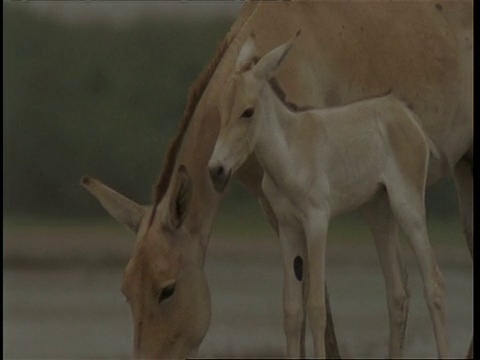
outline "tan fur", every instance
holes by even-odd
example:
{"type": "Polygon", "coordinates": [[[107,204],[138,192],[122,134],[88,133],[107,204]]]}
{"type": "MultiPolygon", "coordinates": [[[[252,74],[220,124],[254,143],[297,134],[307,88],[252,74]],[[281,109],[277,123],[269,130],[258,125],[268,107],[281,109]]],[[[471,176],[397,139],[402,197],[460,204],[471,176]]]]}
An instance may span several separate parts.
{"type": "Polygon", "coordinates": [[[183,138],[185,134],[197,105],[207,86],[212,75],[230,43],[229,37],[225,37],[222,42],[217,48],[215,55],[212,58],[207,66],[200,74],[195,82],[190,88],[186,107],[178,128],[177,134],[171,142],[167,151],[164,161],[164,165],[159,179],[155,188],[154,200],[155,204],[159,203],[167,190],[173,170],[178,152],[181,146],[183,138]]]}
{"type": "MultiPolygon", "coordinates": [[[[184,259],[179,266],[180,271],[190,275],[177,280],[188,288],[179,299],[190,300],[189,305],[202,304],[203,308],[196,313],[173,310],[170,317],[158,316],[158,305],[144,300],[152,290],[137,266],[127,268],[126,282],[138,290],[130,302],[139,310],[133,314],[136,342],[135,355],[146,357],[185,357],[197,348],[208,326],[210,301],[206,283],[199,289],[197,283],[203,284],[202,266],[212,226],[222,196],[213,189],[206,167],[217,137],[220,121],[218,101],[224,94],[224,83],[234,72],[236,59],[241,45],[252,32],[256,33],[258,56],[281,43],[301,28],[302,33],[295,48],[283,64],[277,77],[292,103],[319,106],[339,105],[380,94],[390,89],[419,115],[422,127],[438,149],[441,160],[431,160],[429,175],[432,182],[448,173],[450,168],[473,151],[473,79],[472,32],[473,12],[472,1],[359,1],[246,2],[227,37],[229,44],[210,73],[211,77],[189,103],[194,104],[182,122],[177,139],[169,152],[154,200],[157,211],[150,227],[143,225],[136,241],[146,249],[143,256],[134,251],[132,262],[155,264],[161,262],[150,249],[160,243],[183,244],[177,249],[184,259]],[[170,186],[175,169],[183,163],[192,179],[193,193],[189,211],[180,232],[165,231],[161,224],[168,206],[170,186]],[[152,314],[152,325],[140,331],[137,324],[147,324],[152,314]],[[167,337],[175,342],[163,341],[167,337]]],[[[265,199],[260,184],[264,171],[253,156],[238,173],[239,178],[255,196],[265,199]]],[[[375,237],[394,236],[390,227],[380,228],[375,237]]],[[[457,183],[462,187],[468,171],[461,169],[457,183]]],[[[469,206],[464,206],[466,227],[469,222],[469,206]]],[[[273,225],[277,223],[271,214],[266,213],[273,225]]],[[[326,352],[339,353],[335,346],[326,352]]],[[[462,199],[469,198],[467,186],[462,199]]]]}

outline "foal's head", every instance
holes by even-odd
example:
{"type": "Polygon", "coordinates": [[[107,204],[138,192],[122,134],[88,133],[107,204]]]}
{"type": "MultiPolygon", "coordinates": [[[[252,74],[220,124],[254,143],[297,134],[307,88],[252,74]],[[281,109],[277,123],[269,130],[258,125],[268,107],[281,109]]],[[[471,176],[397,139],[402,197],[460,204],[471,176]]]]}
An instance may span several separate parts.
{"type": "Polygon", "coordinates": [[[274,76],[277,69],[289,51],[298,33],[294,38],[269,52],[259,59],[255,56],[256,50],[254,35],[249,37],[240,50],[235,67],[235,72],[226,83],[224,97],[220,99],[219,107],[221,120],[219,135],[208,165],[209,171],[215,188],[220,192],[225,187],[231,174],[236,171],[253,151],[262,125],[262,117],[269,116],[262,104],[262,93],[269,80],[274,76]]]}

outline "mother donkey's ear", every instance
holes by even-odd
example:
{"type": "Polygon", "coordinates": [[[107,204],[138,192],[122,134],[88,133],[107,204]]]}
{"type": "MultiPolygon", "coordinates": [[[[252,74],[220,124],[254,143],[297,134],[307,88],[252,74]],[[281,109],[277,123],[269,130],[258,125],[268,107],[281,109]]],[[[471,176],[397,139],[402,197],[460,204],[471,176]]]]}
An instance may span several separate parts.
{"type": "Polygon", "coordinates": [[[180,165],[176,173],[172,186],[172,191],[170,194],[168,210],[165,219],[166,225],[173,229],[179,229],[187,215],[193,192],[191,178],[184,165],[180,165]]]}
{"type": "Polygon", "coordinates": [[[146,212],[147,208],[138,204],[115,191],[96,179],[84,176],[80,181],[80,184],[90,192],[101,204],[107,211],[112,216],[118,221],[135,233],[137,233],[143,216],[146,212]]]}
{"type": "Polygon", "coordinates": [[[290,50],[295,40],[300,34],[302,30],[299,30],[293,38],[287,42],[272,50],[263,56],[258,62],[253,69],[255,76],[260,80],[264,80],[269,81],[274,75],[276,70],[290,50]]]}

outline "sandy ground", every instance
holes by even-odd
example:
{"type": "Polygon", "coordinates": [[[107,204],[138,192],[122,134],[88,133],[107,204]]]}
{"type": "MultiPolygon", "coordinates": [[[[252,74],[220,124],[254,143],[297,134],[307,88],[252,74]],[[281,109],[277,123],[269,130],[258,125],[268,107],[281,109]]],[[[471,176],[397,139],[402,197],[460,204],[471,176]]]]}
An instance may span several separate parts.
{"type": "MultiPolygon", "coordinates": [[[[132,238],[127,232],[84,227],[75,229],[28,228],[4,231],[4,357],[10,359],[42,358],[47,359],[94,359],[127,358],[131,355],[132,335],[130,311],[119,290],[123,271],[132,247],[132,238]]],[[[199,351],[198,357],[279,357],[284,353],[281,298],[282,284],[282,270],[280,248],[272,235],[258,240],[213,236],[206,265],[206,272],[212,295],[213,314],[210,329],[199,351]]],[[[388,323],[383,278],[373,246],[358,246],[342,244],[330,244],[328,251],[328,271],[327,276],[336,330],[342,356],[358,358],[382,358],[387,355],[388,323]]],[[[458,247],[436,247],[437,256],[446,281],[448,319],[451,353],[454,357],[464,357],[471,338],[473,323],[473,290],[472,267],[466,248],[460,243],[458,247]]],[[[436,355],[433,333],[423,296],[421,280],[411,253],[406,248],[406,256],[412,291],[405,350],[406,357],[432,357],[436,355]]],[[[308,354],[312,355],[312,348],[309,340],[308,354]]]]}

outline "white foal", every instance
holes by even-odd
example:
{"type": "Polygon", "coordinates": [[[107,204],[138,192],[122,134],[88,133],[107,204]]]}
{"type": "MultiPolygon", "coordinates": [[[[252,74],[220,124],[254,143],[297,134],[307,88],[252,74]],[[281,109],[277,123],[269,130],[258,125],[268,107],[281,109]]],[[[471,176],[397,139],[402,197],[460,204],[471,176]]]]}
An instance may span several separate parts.
{"type": "MultiPolygon", "coordinates": [[[[219,99],[221,122],[220,132],[208,166],[214,185],[219,188],[227,181],[231,173],[236,171],[253,151],[264,169],[263,189],[279,222],[279,232],[283,250],[285,270],[284,309],[288,357],[299,357],[303,313],[307,313],[314,344],[315,357],[325,357],[324,331],[326,322],[325,305],[325,259],[328,224],[331,218],[369,203],[367,220],[375,226],[375,213],[390,222],[385,224],[377,224],[377,232],[386,232],[398,223],[407,236],[416,255],[424,283],[425,295],[433,324],[439,357],[446,357],[448,353],[446,335],[443,280],[428,240],[425,217],[424,196],[429,154],[429,149],[433,147],[414,119],[413,113],[401,102],[391,95],[360,101],[344,106],[326,109],[296,110],[281,97],[273,75],[291,47],[294,39],[269,52],[260,59],[255,57],[255,41],[252,35],[242,47],[236,65],[236,72],[226,85],[223,99],[219,99]],[[309,277],[306,305],[302,303],[303,262],[305,265],[305,276],[309,277]]],[[[403,270],[400,266],[398,243],[392,239],[377,243],[387,286],[391,333],[390,355],[400,356],[406,320],[408,294],[405,289],[403,270]]]]}

